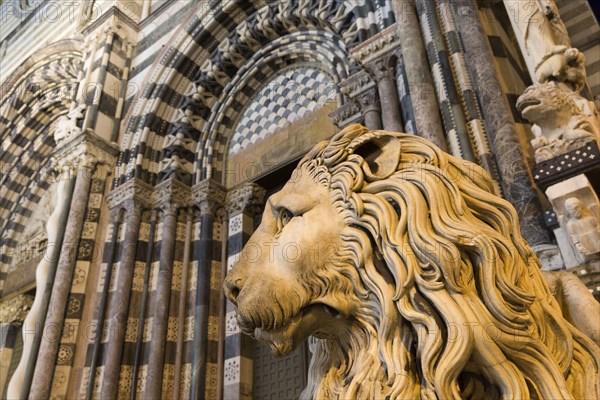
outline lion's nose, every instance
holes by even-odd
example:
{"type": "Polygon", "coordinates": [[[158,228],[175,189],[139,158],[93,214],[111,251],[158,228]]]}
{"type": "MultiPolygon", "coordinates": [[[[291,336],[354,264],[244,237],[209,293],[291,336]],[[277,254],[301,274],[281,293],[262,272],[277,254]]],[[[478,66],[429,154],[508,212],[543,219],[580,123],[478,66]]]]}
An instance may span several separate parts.
{"type": "Polygon", "coordinates": [[[225,279],[224,286],[224,291],[226,296],[233,304],[237,306],[237,301],[239,294],[241,290],[238,284],[238,283],[242,282],[238,279],[234,280],[228,277],[225,279]]]}

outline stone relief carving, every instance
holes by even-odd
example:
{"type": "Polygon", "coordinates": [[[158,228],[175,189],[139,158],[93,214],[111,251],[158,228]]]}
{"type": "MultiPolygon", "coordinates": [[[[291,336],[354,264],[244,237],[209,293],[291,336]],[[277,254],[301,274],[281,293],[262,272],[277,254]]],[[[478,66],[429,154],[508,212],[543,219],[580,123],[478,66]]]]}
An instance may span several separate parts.
{"type": "Polygon", "coordinates": [[[59,118],[56,125],[54,136],[56,143],[59,144],[67,141],[74,136],[81,132],[80,122],[84,117],[86,105],[73,103],[67,115],[59,118]]]}
{"type": "Polygon", "coordinates": [[[532,131],[535,137],[531,142],[535,152],[535,160],[539,163],[578,148],[591,141],[599,139],[600,127],[598,120],[598,114],[592,102],[585,99],[561,85],[551,81],[531,86],[520,96],[517,102],[517,107],[524,117],[533,124],[532,131]]]}
{"type": "MultiPolygon", "coordinates": [[[[351,125],[326,142],[320,143],[303,158],[284,189],[270,197],[261,224],[245,247],[253,256],[241,256],[225,279],[224,292],[236,307],[238,324],[242,331],[269,345],[273,352],[285,356],[311,335],[315,338],[308,385],[301,398],[527,398],[531,396],[546,398],[599,397],[598,372],[600,349],[571,323],[579,324],[561,311],[539,269],[539,260],[521,236],[515,209],[494,192],[493,186],[482,167],[452,157],[419,136],[369,130],[359,125],[351,125]]],[[[600,305],[588,303],[582,318],[598,322],[600,305]]]]}
{"type": "Polygon", "coordinates": [[[572,47],[567,31],[559,15],[553,0],[503,0],[533,81],[537,83],[527,89],[517,102],[517,107],[525,118],[533,124],[532,130],[535,136],[531,143],[534,149],[536,162],[542,162],[579,147],[593,140],[599,140],[600,132],[599,114],[594,104],[584,98],[579,94],[586,83],[585,58],[582,52],[572,47]]]}
{"type": "Polygon", "coordinates": [[[46,248],[48,241],[46,230],[46,223],[55,206],[56,189],[56,185],[50,185],[34,209],[33,213],[27,222],[24,230],[21,235],[21,239],[12,259],[12,264],[17,265],[43,254],[46,248]]]}
{"type": "Polygon", "coordinates": [[[600,221],[597,216],[592,214],[588,208],[576,197],[571,197],[566,200],[564,205],[566,213],[566,227],[574,248],[580,257],[582,262],[600,255],[600,221]]]}
{"type": "Polygon", "coordinates": [[[558,78],[564,71],[569,63],[573,61],[573,54],[570,41],[567,31],[558,13],[556,6],[552,0],[504,0],[514,30],[522,50],[525,60],[530,71],[537,82],[545,82],[550,78],[558,78]]]}

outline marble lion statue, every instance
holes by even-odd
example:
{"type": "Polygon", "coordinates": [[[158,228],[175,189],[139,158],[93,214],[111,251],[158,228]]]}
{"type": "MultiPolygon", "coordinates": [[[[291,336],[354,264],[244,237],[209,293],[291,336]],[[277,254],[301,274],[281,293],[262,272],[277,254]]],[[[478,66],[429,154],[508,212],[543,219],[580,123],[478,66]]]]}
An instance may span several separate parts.
{"type": "MultiPolygon", "coordinates": [[[[240,330],[269,345],[277,355],[286,355],[310,336],[313,354],[309,370],[309,382],[301,397],[307,399],[448,399],[452,398],[559,399],[598,398],[600,352],[594,341],[568,321],[542,275],[538,259],[521,236],[515,209],[495,193],[488,174],[475,164],[452,157],[424,139],[412,135],[369,130],[359,125],[350,125],[331,139],[317,145],[302,159],[285,188],[268,199],[262,221],[224,282],[225,295],[236,305],[240,330]]],[[[598,316],[593,307],[588,317],[595,320],[598,316]]],[[[560,291],[560,282],[553,282],[554,291],[560,291]]]]}

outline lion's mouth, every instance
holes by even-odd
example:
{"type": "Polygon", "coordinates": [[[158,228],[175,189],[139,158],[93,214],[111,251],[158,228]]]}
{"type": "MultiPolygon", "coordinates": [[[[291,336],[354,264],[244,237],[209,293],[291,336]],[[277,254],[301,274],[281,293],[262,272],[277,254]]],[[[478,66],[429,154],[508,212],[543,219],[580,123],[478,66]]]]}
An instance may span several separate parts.
{"type": "Polygon", "coordinates": [[[517,109],[522,113],[526,111],[526,109],[532,106],[536,106],[541,104],[541,101],[537,99],[533,98],[519,98],[516,104],[517,109]]]}
{"type": "Polygon", "coordinates": [[[240,323],[240,327],[244,333],[251,335],[256,339],[269,345],[272,351],[278,355],[283,356],[288,354],[292,351],[301,343],[311,335],[322,338],[326,338],[333,337],[338,328],[339,322],[347,319],[344,315],[333,307],[323,303],[313,303],[303,308],[298,312],[284,325],[276,329],[266,329],[240,323]]]}

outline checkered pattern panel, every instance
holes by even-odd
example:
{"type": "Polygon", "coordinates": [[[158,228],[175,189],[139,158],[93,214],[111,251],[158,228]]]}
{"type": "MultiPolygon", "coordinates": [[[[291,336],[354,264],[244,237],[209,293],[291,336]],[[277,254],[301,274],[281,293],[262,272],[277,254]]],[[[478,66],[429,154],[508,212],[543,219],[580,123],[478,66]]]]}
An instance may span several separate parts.
{"type": "Polygon", "coordinates": [[[230,154],[235,154],[245,149],[249,146],[270,135],[277,130],[289,125],[316,110],[326,103],[335,99],[336,89],[331,77],[319,69],[304,66],[290,69],[278,75],[262,88],[247,107],[239,121],[230,143],[230,154]]]}

